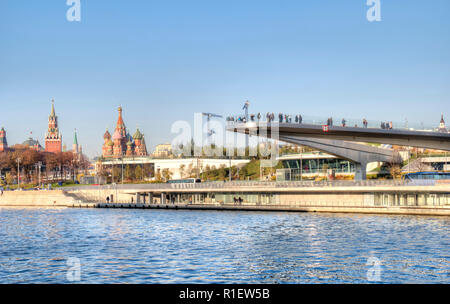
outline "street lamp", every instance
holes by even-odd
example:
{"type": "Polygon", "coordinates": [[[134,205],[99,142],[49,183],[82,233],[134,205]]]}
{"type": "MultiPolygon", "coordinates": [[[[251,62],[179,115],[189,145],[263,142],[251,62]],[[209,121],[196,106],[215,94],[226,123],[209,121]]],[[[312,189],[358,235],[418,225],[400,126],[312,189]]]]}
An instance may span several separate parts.
{"type": "Polygon", "coordinates": [[[124,163],[123,158],[119,158],[121,159],[121,173],[122,175],[121,180],[122,178],[121,182],[123,186],[124,180],[124,171],[123,167],[124,163]]]}
{"type": "Polygon", "coordinates": [[[17,172],[18,176],[18,191],[20,188],[20,166],[21,158],[17,158],[18,170],[18,174],[17,172]]]}

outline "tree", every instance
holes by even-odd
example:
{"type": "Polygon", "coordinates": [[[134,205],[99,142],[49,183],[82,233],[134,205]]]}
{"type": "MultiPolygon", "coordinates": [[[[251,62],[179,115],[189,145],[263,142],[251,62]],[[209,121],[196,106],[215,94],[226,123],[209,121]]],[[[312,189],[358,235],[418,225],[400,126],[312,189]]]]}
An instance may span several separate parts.
{"type": "Polygon", "coordinates": [[[122,173],[120,168],[116,167],[115,166],[112,170],[112,175],[113,179],[112,182],[114,183],[116,181],[120,181],[121,179],[121,175],[122,173]]]}
{"type": "Polygon", "coordinates": [[[151,164],[144,164],[144,170],[143,174],[144,178],[147,177],[153,177],[155,174],[154,170],[154,166],[151,164]]]}
{"type": "Polygon", "coordinates": [[[172,172],[168,169],[166,168],[164,169],[163,169],[162,173],[162,177],[164,180],[165,181],[166,181],[170,180],[172,176],[172,172]]]}
{"type": "Polygon", "coordinates": [[[179,168],[181,178],[184,178],[184,171],[186,166],[183,164],[181,164],[179,168]]]}
{"type": "Polygon", "coordinates": [[[133,171],[130,165],[126,165],[125,170],[125,178],[128,180],[133,180],[134,178],[134,169],[133,171]]]}
{"type": "Polygon", "coordinates": [[[141,167],[142,166],[136,166],[134,174],[136,179],[138,180],[142,180],[143,178],[143,171],[141,167]]]}
{"type": "Polygon", "coordinates": [[[13,184],[14,180],[14,178],[9,171],[7,174],[6,172],[5,180],[6,184],[10,185],[13,184]]]}

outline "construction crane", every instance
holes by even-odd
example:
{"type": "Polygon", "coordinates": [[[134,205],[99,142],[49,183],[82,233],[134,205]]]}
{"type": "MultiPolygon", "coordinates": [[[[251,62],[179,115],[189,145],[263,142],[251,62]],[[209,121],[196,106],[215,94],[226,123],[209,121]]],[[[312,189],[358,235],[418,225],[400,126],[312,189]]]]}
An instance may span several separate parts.
{"type": "Polygon", "coordinates": [[[212,130],[210,130],[210,121],[212,117],[219,118],[223,118],[222,116],[217,114],[211,113],[202,113],[203,116],[206,116],[207,122],[208,137],[212,136],[215,132],[212,130]]]}

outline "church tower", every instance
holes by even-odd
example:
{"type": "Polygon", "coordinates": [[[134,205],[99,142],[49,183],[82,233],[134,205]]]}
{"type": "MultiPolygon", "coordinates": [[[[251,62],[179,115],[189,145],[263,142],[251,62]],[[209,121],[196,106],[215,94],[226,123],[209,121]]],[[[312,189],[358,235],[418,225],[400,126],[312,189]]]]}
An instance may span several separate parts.
{"type": "Polygon", "coordinates": [[[122,107],[118,107],[118,114],[119,114],[114,134],[113,133],[112,139],[114,144],[113,151],[114,156],[119,157],[123,156],[126,152],[127,150],[127,146],[128,138],[126,128],[123,120],[122,113],[122,107]]]}
{"type": "Polygon", "coordinates": [[[6,132],[3,127],[2,127],[0,131],[0,152],[3,152],[7,150],[8,146],[6,136],[6,132]]]}
{"type": "Polygon", "coordinates": [[[448,132],[446,127],[445,124],[444,118],[442,113],[441,118],[441,119],[439,127],[439,132],[443,132],[447,133],[448,132]]]}
{"type": "Polygon", "coordinates": [[[48,120],[48,130],[45,137],[45,151],[47,152],[58,153],[62,152],[62,136],[59,131],[58,122],[58,118],[55,113],[54,100],[52,100],[52,104],[51,113],[48,120]]]}

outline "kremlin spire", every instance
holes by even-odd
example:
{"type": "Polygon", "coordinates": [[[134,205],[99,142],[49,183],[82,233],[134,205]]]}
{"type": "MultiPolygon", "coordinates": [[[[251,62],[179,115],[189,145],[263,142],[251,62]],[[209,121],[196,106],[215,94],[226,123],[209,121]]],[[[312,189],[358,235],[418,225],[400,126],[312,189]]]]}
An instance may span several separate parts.
{"type": "Polygon", "coordinates": [[[79,153],[79,148],[77,136],[77,131],[75,128],[74,137],[73,148],[73,152],[77,154],[79,153]]]}
{"type": "Polygon", "coordinates": [[[62,136],[59,131],[58,121],[58,117],[56,116],[54,103],[54,99],[52,99],[52,102],[51,113],[48,120],[48,130],[45,137],[45,151],[48,152],[58,153],[62,152],[62,136]]]}

